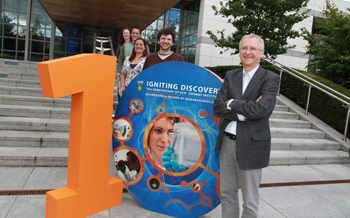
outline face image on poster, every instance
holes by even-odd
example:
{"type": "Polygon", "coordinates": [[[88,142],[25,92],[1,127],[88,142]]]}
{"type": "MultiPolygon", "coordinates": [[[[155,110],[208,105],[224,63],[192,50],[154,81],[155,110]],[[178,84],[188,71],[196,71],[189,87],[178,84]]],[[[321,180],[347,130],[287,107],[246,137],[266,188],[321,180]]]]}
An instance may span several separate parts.
{"type": "Polygon", "coordinates": [[[179,115],[175,116],[170,116],[160,117],[152,122],[154,125],[150,129],[148,133],[147,144],[147,150],[153,161],[157,166],[169,172],[182,172],[187,170],[194,166],[197,162],[199,160],[202,149],[202,142],[198,131],[199,127],[183,118],[179,115]]]}
{"type": "Polygon", "coordinates": [[[135,199],[146,208],[152,211],[176,217],[199,217],[209,212],[220,204],[219,191],[219,156],[215,156],[215,144],[219,129],[219,118],[213,113],[213,102],[222,84],[221,80],[213,73],[199,66],[183,62],[167,62],[152,66],[134,78],[124,92],[118,104],[115,114],[115,118],[112,124],[112,138],[114,159],[119,177],[124,181],[124,185],[135,199]]]}

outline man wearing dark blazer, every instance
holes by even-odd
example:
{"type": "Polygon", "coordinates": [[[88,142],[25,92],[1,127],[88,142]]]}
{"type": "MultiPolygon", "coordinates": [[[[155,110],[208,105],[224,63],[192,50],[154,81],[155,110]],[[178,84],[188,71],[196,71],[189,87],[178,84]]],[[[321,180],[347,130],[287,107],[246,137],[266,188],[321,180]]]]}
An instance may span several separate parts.
{"type": "Polygon", "coordinates": [[[262,175],[262,168],[268,166],[269,162],[271,143],[271,137],[269,125],[269,118],[274,108],[280,80],[278,75],[261,67],[260,61],[264,53],[264,42],[259,36],[251,34],[243,37],[240,42],[239,47],[239,56],[243,65],[243,69],[238,69],[227,72],[222,86],[214,102],[214,112],[221,116],[220,129],[216,144],[216,155],[221,149],[220,156],[220,187],[222,210],[222,218],[239,218],[239,203],[238,192],[240,186],[243,198],[243,208],[242,217],[247,218],[259,217],[259,187],[262,175]]]}

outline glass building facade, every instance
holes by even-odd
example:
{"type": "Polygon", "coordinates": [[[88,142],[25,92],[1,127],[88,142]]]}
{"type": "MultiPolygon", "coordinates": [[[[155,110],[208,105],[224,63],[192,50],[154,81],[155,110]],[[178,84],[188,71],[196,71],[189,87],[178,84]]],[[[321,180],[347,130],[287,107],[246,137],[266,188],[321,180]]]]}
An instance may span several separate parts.
{"type": "Polygon", "coordinates": [[[25,42],[27,34],[27,6],[27,1],[21,0],[0,0],[1,19],[0,22],[0,45],[1,53],[5,53],[11,55],[11,59],[16,59],[23,60],[24,58],[25,42]]]}
{"type": "MultiPolygon", "coordinates": [[[[0,53],[10,55],[12,59],[38,62],[83,53],[93,53],[94,35],[106,37],[111,36],[115,51],[118,44],[118,37],[119,29],[108,28],[52,21],[38,0],[0,0],[0,11],[1,15],[0,26],[0,53]]],[[[183,55],[186,61],[194,63],[195,59],[197,36],[200,0],[195,0],[191,2],[181,1],[157,19],[143,31],[143,36],[146,40],[152,53],[159,51],[159,46],[157,42],[157,34],[159,30],[168,27],[174,30],[176,34],[175,42],[172,50],[183,55]]]]}
{"type": "Polygon", "coordinates": [[[161,16],[143,31],[143,36],[146,40],[149,46],[151,52],[153,53],[159,50],[159,46],[157,43],[157,35],[158,31],[164,28],[168,27],[172,29],[176,34],[176,36],[172,50],[178,53],[182,54],[186,62],[195,63],[196,46],[197,42],[198,24],[199,16],[200,0],[196,0],[192,2],[181,1],[163,15],[161,16]]]}

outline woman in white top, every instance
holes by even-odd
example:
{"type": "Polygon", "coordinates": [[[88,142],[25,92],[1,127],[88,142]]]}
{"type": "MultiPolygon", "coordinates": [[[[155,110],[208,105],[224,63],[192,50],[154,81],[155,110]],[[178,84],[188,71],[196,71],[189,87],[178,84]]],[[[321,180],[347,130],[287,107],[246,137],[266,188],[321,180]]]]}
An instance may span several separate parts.
{"type": "Polygon", "coordinates": [[[146,49],[146,42],[143,38],[139,38],[135,40],[134,45],[133,51],[131,55],[125,59],[121,73],[122,73],[121,77],[121,86],[119,89],[119,96],[120,94],[121,96],[125,89],[128,85],[142,70],[146,57],[148,53],[146,49]]]}

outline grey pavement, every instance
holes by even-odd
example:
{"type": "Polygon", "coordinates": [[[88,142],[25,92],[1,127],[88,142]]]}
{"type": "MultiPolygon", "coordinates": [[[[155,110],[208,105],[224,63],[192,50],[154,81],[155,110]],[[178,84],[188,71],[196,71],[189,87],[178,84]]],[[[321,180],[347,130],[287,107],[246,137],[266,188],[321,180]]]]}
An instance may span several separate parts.
{"type": "MultiPolygon", "coordinates": [[[[269,166],[263,170],[263,174],[262,185],[267,184],[275,183],[276,187],[264,187],[260,188],[260,208],[261,218],[303,218],[307,217],[324,218],[350,218],[350,164],[326,164],[324,165],[305,165],[283,166],[269,166]],[[348,180],[347,183],[329,184],[278,186],[279,183],[309,181],[329,181],[331,180],[348,180]]],[[[55,189],[66,186],[67,167],[0,167],[0,190],[55,189]]],[[[45,217],[45,213],[46,195],[19,195],[17,196],[0,196],[0,218],[15,218],[19,217],[38,218],[45,217]]],[[[117,206],[90,216],[92,218],[107,218],[152,217],[159,218],[168,216],[150,211],[146,209],[135,201],[129,193],[124,193],[122,204],[117,206]]],[[[209,213],[202,216],[204,218],[212,218],[221,217],[221,208],[220,205],[209,213]]]]}

